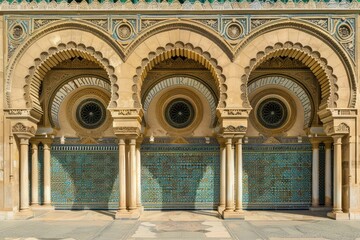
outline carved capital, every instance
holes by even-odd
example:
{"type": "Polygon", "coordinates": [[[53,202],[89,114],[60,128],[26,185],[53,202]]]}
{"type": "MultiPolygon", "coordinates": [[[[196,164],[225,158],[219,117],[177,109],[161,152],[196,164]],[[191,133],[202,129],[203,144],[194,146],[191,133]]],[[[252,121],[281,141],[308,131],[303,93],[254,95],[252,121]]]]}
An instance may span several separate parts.
{"type": "Polygon", "coordinates": [[[350,127],[345,123],[340,123],[339,125],[335,126],[328,125],[324,128],[326,133],[329,135],[345,135],[350,133],[350,127]]]}
{"type": "Polygon", "coordinates": [[[115,134],[116,135],[122,138],[131,138],[140,136],[140,129],[137,127],[113,127],[115,134]]]}
{"type": "Polygon", "coordinates": [[[12,131],[14,135],[16,135],[20,138],[29,138],[34,136],[36,131],[34,127],[32,126],[26,126],[22,123],[18,122],[20,123],[16,123],[12,128],[12,131]]]}

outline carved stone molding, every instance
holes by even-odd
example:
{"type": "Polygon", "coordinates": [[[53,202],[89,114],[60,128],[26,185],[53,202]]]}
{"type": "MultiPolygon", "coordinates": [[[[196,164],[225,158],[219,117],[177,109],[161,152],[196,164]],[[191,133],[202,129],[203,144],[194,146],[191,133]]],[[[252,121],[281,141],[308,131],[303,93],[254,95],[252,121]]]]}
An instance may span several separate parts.
{"type": "Polygon", "coordinates": [[[132,137],[131,136],[137,137],[140,136],[140,129],[137,127],[128,127],[124,126],[124,127],[113,127],[115,135],[120,136],[118,135],[126,137],[128,136],[132,137]]]}
{"type": "MultiPolygon", "coordinates": [[[[81,52],[80,56],[91,56],[91,62],[95,60],[100,66],[104,68],[109,76],[114,88],[119,89],[116,85],[117,78],[114,74],[115,68],[109,64],[109,60],[104,57],[102,53],[98,51],[91,46],[87,46],[81,43],[67,42],[69,43],[61,43],[43,51],[38,58],[34,59],[34,65],[29,68],[29,75],[25,78],[26,83],[25,90],[27,105],[36,109],[42,111],[39,103],[30,97],[30,91],[39,92],[39,84],[37,83],[31,84],[34,75],[44,76],[42,75],[49,71],[44,66],[44,62],[53,67],[51,63],[47,61],[49,59],[62,52],[74,51],[76,53],[81,52]]],[[[6,95],[7,107],[11,108],[11,89],[13,76],[13,71],[16,65],[28,48],[30,46],[44,35],[64,29],[78,29],[90,32],[107,42],[114,51],[117,54],[123,59],[124,55],[118,44],[102,31],[80,21],[76,22],[66,20],[68,21],[58,21],[53,23],[49,23],[49,26],[42,28],[37,31],[22,45],[17,54],[12,57],[7,65],[6,88],[6,95]]],[[[118,97],[116,91],[112,91],[113,95],[111,105],[116,108],[116,100],[118,97]]]]}
{"type": "Polygon", "coordinates": [[[225,133],[245,133],[247,131],[247,127],[240,125],[241,126],[236,126],[228,125],[230,126],[223,127],[222,132],[225,133]]]}
{"type": "Polygon", "coordinates": [[[317,65],[321,69],[322,73],[319,73],[318,76],[322,75],[326,76],[319,84],[322,90],[322,98],[324,102],[322,104],[327,106],[332,107],[336,106],[337,94],[337,90],[338,88],[336,83],[337,79],[332,73],[333,71],[331,67],[327,63],[326,59],[322,58],[318,52],[314,52],[311,47],[307,46],[297,43],[285,42],[287,43],[278,43],[273,46],[269,46],[263,51],[257,53],[256,58],[250,59],[250,65],[244,69],[246,73],[241,78],[242,82],[241,89],[243,90],[241,95],[243,102],[243,107],[249,107],[250,105],[248,97],[247,86],[250,75],[254,69],[262,63],[274,56],[274,54],[278,54],[285,51],[292,52],[298,52],[297,56],[306,56],[311,58],[315,60],[317,65]]]}
{"type": "Polygon", "coordinates": [[[12,132],[17,135],[22,134],[35,135],[36,131],[34,127],[32,125],[31,127],[27,126],[26,126],[22,123],[16,123],[12,128],[12,132]]]}
{"type": "Polygon", "coordinates": [[[175,55],[176,50],[181,49],[185,49],[188,51],[184,51],[183,56],[189,58],[194,58],[194,55],[198,55],[197,59],[204,59],[206,62],[205,67],[207,67],[212,74],[213,78],[217,81],[217,85],[219,86],[219,107],[226,107],[226,102],[227,94],[226,96],[227,87],[225,83],[225,77],[222,73],[222,67],[218,65],[217,60],[211,57],[210,53],[202,50],[201,48],[194,46],[190,43],[176,42],[175,44],[171,43],[166,44],[166,46],[157,48],[155,52],[149,52],[148,57],[143,59],[141,66],[137,67],[137,74],[133,78],[134,85],[132,86],[133,92],[133,99],[135,102],[135,107],[140,107],[141,103],[140,96],[141,98],[140,90],[142,86],[144,78],[150,70],[154,67],[153,63],[158,61],[165,60],[175,55]]]}
{"type": "Polygon", "coordinates": [[[339,125],[335,126],[328,125],[324,127],[324,129],[328,136],[329,135],[345,135],[350,133],[350,127],[345,123],[340,123],[339,125]]]}
{"type": "Polygon", "coordinates": [[[31,110],[29,109],[7,109],[3,111],[7,112],[8,117],[29,117],[30,115],[31,110]]]}

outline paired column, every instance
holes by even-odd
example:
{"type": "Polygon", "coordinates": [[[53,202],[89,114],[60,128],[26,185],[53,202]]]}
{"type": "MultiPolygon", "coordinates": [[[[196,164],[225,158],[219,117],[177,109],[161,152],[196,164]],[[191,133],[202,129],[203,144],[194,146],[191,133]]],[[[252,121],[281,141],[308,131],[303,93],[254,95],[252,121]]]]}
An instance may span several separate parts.
{"type": "Polygon", "coordinates": [[[342,213],[342,165],[341,167],[342,161],[342,135],[335,135],[334,137],[333,135],[334,143],[334,196],[333,209],[333,213],[342,213]]]}
{"type": "Polygon", "coordinates": [[[227,137],[226,142],[226,192],[226,202],[225,211],[229,212],[230,211],[234,211],[234,155],[232,149],[232,139],[227,137]]]}
{"type": "Polygon", "coordinates": [[[328,141],[329,142],[325,142],[325,205],[326,207],[330,207],[332,204],[331,185],[332,174],[331,173],[331,148],[332,142],[328,141]]]}
{"type": "Polygon", "coordinates": [[[51,142],[49,141],[43,141],[44,151],[44,205],[50,205],[51,203],[51,168],[50,163],[51,157],[50,150],[51,142]]]}
{"type": "Polygon", "coordinates": [[[242,171],[243,170],[242,163],[242,138],[238,138],[236,142],[236,179],[235,184],[236,182],[236,196],[235,200],[236,205],[235,210],[237,212],[243,212],[242,193],[243,193],[242,188],[242,180],[243,176],[242,171]]]}
{"type": "Polygon", "coordinates": [[[32,194],[31,205],[34,206],[38,205],[39,203],[39,198],[38,189],[39,185],[38,178],[39,180],[38,157],[38,142],[32,142],[32,180],[31,178],[32,184],[32,188],[31,190],[32,194]]]}
{"type": "Polygon", "coordinates": [[[136,137],[125,137],[120,136],[119,139],[119,204],[119,208],[115,218],[122,219],[123,218],[130,219],[136,219],[140,216],[138,211],[141,206],[141,185],[140,181],[141,175],[141,170],[140,149],[136,145],[136,137]]]}
{"type": "Polygon", "coordinates": [[[318,207],[319,205],[319,141],[313,140],[312,143],[312,207],[318,207]]]}
{"type": "Polygon", "coordinates": [[[28,210],[29,208],[29,168],[28,163],[29,157],[28,159],[29,143],[29,138],[20,138],[20,210],[28,210]]]}
{"type": "Polygon", "coordinates": [[[125,139],[121,138],[119,140],[119,186],[120,190],[119,201],[119,211],[121,212],[125,212],[126,210],[126,198],[127,200],[126,193],[126,156],[125,139]]]}

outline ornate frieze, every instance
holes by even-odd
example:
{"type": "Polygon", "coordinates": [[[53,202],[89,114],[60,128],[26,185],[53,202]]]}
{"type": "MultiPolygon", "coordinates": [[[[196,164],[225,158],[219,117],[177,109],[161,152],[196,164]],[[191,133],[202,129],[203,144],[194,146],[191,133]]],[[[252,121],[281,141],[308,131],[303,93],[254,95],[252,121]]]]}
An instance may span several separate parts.
{"type": "Polygon", "coordinates": [[[240,125],[241,126],[236,126],[228,125],[230,126],[223,127],[223,133],[245,133],[247,131],[247,127],[240,125]]]}
{"type": "Polygon", "coordinates": [[[337,135],[337,134],[341,135],[345,135],[350,133],[350,127],[345,123],[340,123],[339,125],[335,126],[330,125],[326,125],[324,129],[327,134],[330,135],[337,135]]]}
{"type": "Polygon", "coordinates": [[[30,115],[30,111],[32,110],[28,109],[6,109],[5,112],[7,112],[8,116],[11,117],[29,117],[30,115]]]}
{"type": "Polygon", "coordinates": [[[114,127],[113,129],[115,134],[117,135],[134,136],[139,136],[140,134],[140,129],[137,127],[130,127],[124,126],[122,127],[114,127]]]}

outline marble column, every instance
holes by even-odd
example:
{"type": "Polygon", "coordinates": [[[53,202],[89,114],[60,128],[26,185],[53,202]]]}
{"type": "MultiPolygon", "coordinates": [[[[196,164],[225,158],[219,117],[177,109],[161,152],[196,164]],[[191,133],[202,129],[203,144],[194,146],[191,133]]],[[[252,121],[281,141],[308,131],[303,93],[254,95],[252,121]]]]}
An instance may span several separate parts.
{"type": "Polygon", "coordinates": [[[325,205],[326,207],[330,207],[332,204],[331,185],[331,177],[332,179],[331,172],[331,148],[332,142],[325,142],[325,205]]]}
{"type": "Polygon", "coordinates": [[[313,140],[312,143],[312,207],[318,207],[319,205],[319,141],[313,140]]]}
{"type": "Polygon", "coordinates": [[[226,138],[226,202],[225,211],[229,212],[230,211],[234,211],[234,157],[232,149],[232,139],[230,138],[226,138]]]}
{"type": "Polygon", "coordinates": [[[219,211],[220,211],[224,210],[225,206],[226,194],[226,149],[224,145],[221,145],[220,150],[220,196],[219,211]]]}
{"type": "Polygon", "coordinates": [[[333,135],[334,143],[334,192],[333,213],[342,213],[342,161],[342,135],[335,135],[334,137],[333,135]]]}
{"type": "Polygon", "coordinates": [[[140,144],[139,144],[136,149],[136,177],[137,175],[136,184],[137,184],[136,191],[136,204],[138,208],[140,208],[142,207],[141,198],[141,157],[140,144]]]}
{"type": "Polygon", "coordinates": [[[236,185],[235,183],[236,188],[236,192],[235,203],[236,203],[235,210],[237,212],[242,212],[243,210],[242,195],[243,191],[242,186],[242,180],[243,176],[242,171],[243,170],[242,165],[243,167],[242,160],[242,138],[238,138],[236,142],[236,185]]]}
{"type": "Polygon", "coordinates": [[[136,162],[137,164],[136,155],[136,140],[135,138],[131,138],[129,141],[130,151],[130,193],[129,210],[133,210],[137,209],[136,199],[137,187],[136,182],[137,178],[136,173],[137,173],[136,162]]]}
{"type": "Polygon", "coordinates": [[[29,157],[28,159],[29,138],[20,138],[20,210],[28,210],[29,208],[29,168],[28,163],[29,157]]]}
{"type": "Polygon", "coordinates": [[[49,141],[45,141],[43,142],[44,150],[44,205],[50,205],[51,203],[51,159],[50,150],[51,142],[49,141]]]}
{"type": "Polygon", "coordinates": [[[126,192],[126,155],[125,140],[122,138],[120,138],[119,141],[119,211],[124,212],[126,212],[126,197],[127,199],[126,192]]]}
{"type": "Polygon", "coordinates": [[[39,184],[39,178],[38,159],[38,142],[34,142],[30,143],[32,144],[32,169],[31,188],[31,197],[32,195],[31,201],[31,205],[35,206],[39,204],[39,194],[38,190],[39,184]]]}

